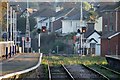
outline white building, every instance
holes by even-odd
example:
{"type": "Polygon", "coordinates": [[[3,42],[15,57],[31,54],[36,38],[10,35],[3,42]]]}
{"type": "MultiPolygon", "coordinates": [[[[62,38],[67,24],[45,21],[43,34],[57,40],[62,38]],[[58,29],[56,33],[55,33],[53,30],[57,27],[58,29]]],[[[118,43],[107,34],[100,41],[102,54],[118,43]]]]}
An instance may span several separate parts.
{"type": "Polygon", "coordinates": [[[80,25],[86,26],[86,22],[84,20],[83,23],[80,23],[80,20],[62,20],[62,31],[63,35],[65,33],[77,32],[77,30],[81,28],[80,25]]]}
{"type": "Polygon", "coordinates": [[[95,30],[100,31],[102,31],[102,17],[99,17],[96,21],[95,26],[95,30]]]}
{"type": "Polygon", "coordinates": [[[87,54],[94,54],[100,56],[101,52],[101,46],[100,48],[101,42],[101,37],[100,39],[101,35],[95,30],[92,32],[91,33],[86,39],[85,47],[87,48],[87,54]]]}
{"type": "Polygon", "coordinates": [[[76,32],[78,28],[79,30],[80,27],[80,20],[62,20],[62,33],[67,33],[76,32]]]}

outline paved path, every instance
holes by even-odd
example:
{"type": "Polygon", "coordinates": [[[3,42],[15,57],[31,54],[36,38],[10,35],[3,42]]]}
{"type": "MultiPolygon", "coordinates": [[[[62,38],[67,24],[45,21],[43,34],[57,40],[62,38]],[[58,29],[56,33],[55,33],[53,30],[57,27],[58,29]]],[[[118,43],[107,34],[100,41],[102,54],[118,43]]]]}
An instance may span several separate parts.
{"type": "Polygon", "coordinates": [[[37,65],[39,61],[40,55],[39,53],[20,53],[20,54],[8,60],[1,62],[0,63],[1,68],[0,71],[0,76],[1,76],[15,72],[17,72],[28,69],[37,65]]]}

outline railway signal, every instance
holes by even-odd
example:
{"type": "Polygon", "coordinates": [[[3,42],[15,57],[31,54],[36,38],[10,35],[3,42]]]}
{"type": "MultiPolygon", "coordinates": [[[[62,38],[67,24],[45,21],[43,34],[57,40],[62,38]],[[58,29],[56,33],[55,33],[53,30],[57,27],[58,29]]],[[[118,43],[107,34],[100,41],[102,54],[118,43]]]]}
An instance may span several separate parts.
{"type": "Polygon", "coordinates": [[[80,29],[79,30],[78,28],[77,33],[80,33],[80,29]]]}
{"type": "Polygon", "coordinates": [[[46,32],[46,26],[44,26],[43,25],[42,30],[43,33],[46,32]]]}
{"type": "Polygon", "coordinates": [[[85,33],[86,31],[86,27],[82,27],[82,33],[85,33]]]}

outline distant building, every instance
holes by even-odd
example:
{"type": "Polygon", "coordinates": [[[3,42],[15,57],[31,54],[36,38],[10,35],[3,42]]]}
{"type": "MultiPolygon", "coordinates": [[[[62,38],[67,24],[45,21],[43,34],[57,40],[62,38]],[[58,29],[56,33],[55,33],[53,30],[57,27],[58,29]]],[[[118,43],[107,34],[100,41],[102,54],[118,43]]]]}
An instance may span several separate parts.
{"type": "Polygon", "coordinates": [[[86,50],[87,48],[86,53],[89,54],[94,54],[98,56],[102,55],[101,54],[101,46],[100,48],[101,44],[101,40],[100,37],[101,37],[100,33],[95,30],[92,32],[91,32],[89,36],[86,36],[86,43],[83,44],[87,44],[85,46],[86,50]]]}
{"type": "MultiPolygon", "coordinates": [[[[100,39],[101,35],[101,34],[93,28],[95,27],[94,24],[96,23],[91,23],[93,22],[89,23],[88,24],[87,30],[84,34],[84,38],[83,36],[82,40],[83,38],[82,43],[83,43],[82,46],[83,46],[82,50],[85,55],[90,55],[95,54],[93,55],[100,56],[101,54],[101,46],[100,48],[101,44],[101,37],[100,39]]],[[[80,35],[76,35],[76,36],[80,36],[79,37],[78,41],[75,42],[75,48],[76,46],[75,50],[77,51],[82,49],[80,48],[81,46],[81,39],[80,35]]]]}
{"type": "Polygon", "coordinates": [[[109,55],[120,55],[120,5],[118,5],[119,3],[118,1],[118,3],[114,5],[106,6],[106,8],[104,8],[103,12],[102,10],[103,18],[102,33],[102,35],[101,40],[102,38],[101,43],[102,43],[101,46],[101,50],[102,48],[101,52],[102,56],[109,55]]]}

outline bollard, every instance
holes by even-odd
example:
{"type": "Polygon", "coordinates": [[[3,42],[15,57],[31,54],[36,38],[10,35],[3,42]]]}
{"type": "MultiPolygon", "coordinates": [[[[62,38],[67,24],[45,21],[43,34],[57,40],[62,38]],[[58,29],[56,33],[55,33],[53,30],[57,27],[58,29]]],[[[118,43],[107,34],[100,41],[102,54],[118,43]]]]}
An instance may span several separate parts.
{"type": "Polygon", "coordinates": [[[10,45],[10,54],[9,52],[10,58],[12,53],[11,47],[12,48],[10,45]]]}
{"type": "Polygon", "coordinates": [[[8,47],[6,47],[6,60],[8,57],[8,47]]]}

